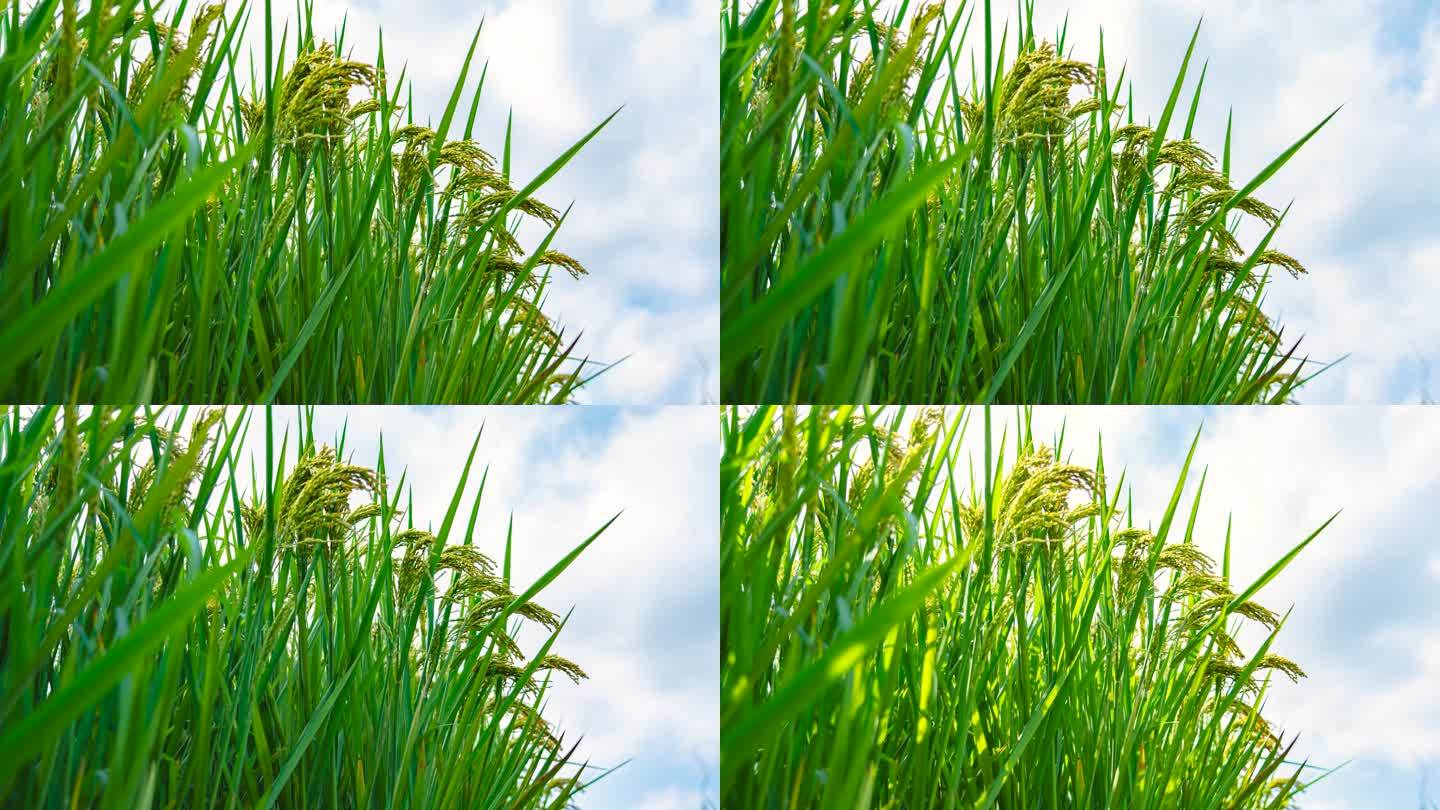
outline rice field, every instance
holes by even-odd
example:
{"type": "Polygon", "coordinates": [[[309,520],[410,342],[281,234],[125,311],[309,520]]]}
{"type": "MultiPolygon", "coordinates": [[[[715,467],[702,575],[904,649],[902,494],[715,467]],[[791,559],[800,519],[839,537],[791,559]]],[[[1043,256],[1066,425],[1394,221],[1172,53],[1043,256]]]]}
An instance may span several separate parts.
{"type": "Polygon", "coordinates": [[[383,451],[363,465],[350,458],[345,436],[316,437],[308,412],[294,435],[275,430],[271,413],[25,408],[0,409],[0,749],[0,793],[7,807],[559,808],[569,806],[606,772],[576,759],[577,742],[547,719],[546,694],[557,678],[584,680],[583,663],[564,658],[562,634],[569,617],[545,606],[541,593],[601,536],[608,522],[530,583],[511,578],[513,535],[482,544],[474,532],[485,482],[472,502],[462,497],[480,439],[477,435],[445,515],[415,515],[404,475],[387,472],[383,451]],[[252,415],[263,435],[264,458],[248,459],[238,451],[252,415]],[[539,644],[526,652],[515,639],[527,626],[539,644]]]}
{"type": "Polygon", "coordinates": [[[0,23],[0,341],[0,402],[546,403],[567,401],[606,366],[590,361],[580,340],[545,313],[546,292],[555,272],[584,277],[586,266],[563,251],[565,212],[543,203],[540,189],[604,128],[607,118],[532,178],[512,176],[510,125],[502,143],[478,143],[476,115],[486,79],[475,54],[479,30],[454,66],[454,88],[438,122],[418,118],[405,70],[388,66],[379,32],[317,31],[309,4],[295,4],[295,18],[285,24],[270,3],[151,3],[138,0],[44,0],[6,4],[0,23]],[[517,234],[527,221],[544,233],[537,244],[523,244],[517,234]],[[378,56],[373,64],[351,58],[358,38],[378,56]],[[251,54],[245,31],[263,29],[263,50],[251,54]]]}
{"type": "Polygon", "coordinates": [[[1318,110],[1313,126],[1251,177],[1232,174],[1232,152],[1248,122],[1227,120],[1224,143],[1200,144],[1193,135],[1206,72],[1194,38],[1176,60],[1163,109],[1137,109],[1122,55],[1066,30],[1037,30],[1032,3],[1015,4],[1016,21],[1003,25],[991,2],[838,4],[729,0],[721,8],[722,401],[733,403],[1280,403],[1294,400],[1306,382],[1325,369],[1266,310],[1267,289],[1306,275],[1302,245],[1287,248],[1282,225],[1288,211],[1264,200],[1263,187],[1336,114],[1318,110]]]}
{"type": "MultiPolygon", "coordinates": [[[[1216,488],[1195,465],[1198,430],[1152,511],[1114,455],[1078,464],[1074,434],[1041,435],[1031,405],[1295,404],[1330,366],[1275,314],[1274,291],[1310,283],[1291,210],[1326,200],[1278,200],[1272,181],[1326,137],[1339,108],[1317,108],[1252,170],[1246,134],[1281,126],[1213,110],[1200,26],[1157,76],[1137,76],[1103,32],[1043,28],[1031,0],[720,0],[718,81],[694,90],[718,105],[718,152],[705,167],[664,138],[619,139],[592,83],[557,80],[634,17],[634,51],[608,68],[663,98],[635,118],[649,128],[695,80],[647,51],[705,33],[666,4],[605,7],[581,55],[573,4],[501,4],[506,23],[555,33],[524,79],[567,116],[562,141],[483,112],[498,90],[476,29],[407,70],[423,22],[385,41],[378,6],[331,28],[312,0],[25,0],[0,7],[0,807],[9,808],[283,808],[564,810],[609,805],[777,810],[1126,808],[1130,810],[1277,810],[1303,805],[1333,769],[1309,761],[1317,719],[1273,699],[1306,688],[1325,699],[1345,693],[1297,617],[1317,604],[1275,605],[1330,523],[1284,515],[1284,548],[1245,545],[1208,518],[1216,488]],[[657,237],[705,243],[681,221],[719,199],[719,426],[718,565],[683,541],[715,543],[714,433],[616,410],[504,429],[512,468],[476,469],[479,444],[455,407],[412,419],[398,445],[316,426],[315,404],[573,404],[621,358],[593,358],[579,327],[556,318],[554,290],[590,275],[574,239],[606,252],[624,282],[585,304],[614,310],[599,346],[712,320],[682,299],[704,286],[675,278],[691,255],[657,237]],[[635,148],[587,180],[602,221],[573,223],[552,182],[608,138],[635,148]],[[565,544],[554,549],[480,515],[513,488],[565,544]],[[591,508],[624,491],[643,493],[628,557],[597,558],[615,518],[591,508]],[[469,445],[446,488],[411,483],[398,458],[432,467],[469,445]],[[605,605],[598,587],[562,606],[556,588],[584,579],[632,588],[636,603],[605,605]],[[692,196],[679,177],[719,166],[718,197],[692,196]],[[437,106],[428,86],[443,61],[446,93],[437,106]],[[537,174],[515,168],[554,143],[537,174]],[[282,429],[272,405],[302,405],[282,429]],[[1001,428],[993,404],[1017,405],[1001,428]]],[[[655,373],[642,390],[669,392],[686,342],[675,329],[670,352],[635,352],[655,373]]],[[[1382,467],[1399,431],[1365,441],[1366,467],[1324,472],[1333,487],[1382,467]]],[[[1440,563],[1413,550],[1382,562],[1440,577],[1440,563]]],[[[1393,615],[1391,636],[1355,624],[1352,639],[1426,638],[1393,615]]],[[[1275,426],[1255,420],[1229,436],[1236,448],[1275,426]]],[[[531,57],[512,26],[497,41],[531,57]]],[[[1354,465],[1360,439],[1331,453],[1354,465]]]]}
{"type": "Polygon", "coordinates": [[[1284,616],[1264,604],[1264,590],[1326,527],[1296,532],[1298,543],[1251,582],[1231,579],[1229,529],[1218,560],[1201,551],[1194,532],[1204,478],[1191,501],[1182,498],[1196,448],[1192,443],[1163,514],[1134,514],[1123,469],[1101,453],[1094,467],[1070,464],[1063,434],[1044,442],[1021,411],[1012,434],[992,427],[990,411],[728,408],[722,415],[721,517],[722,803],[734,807],[974,807],[1287,808],[1324,774],[1292,756],[1297,733],[1266,720],[1266,696],[1304,677],[1303,664],[1285,657],[1284,616]]]}

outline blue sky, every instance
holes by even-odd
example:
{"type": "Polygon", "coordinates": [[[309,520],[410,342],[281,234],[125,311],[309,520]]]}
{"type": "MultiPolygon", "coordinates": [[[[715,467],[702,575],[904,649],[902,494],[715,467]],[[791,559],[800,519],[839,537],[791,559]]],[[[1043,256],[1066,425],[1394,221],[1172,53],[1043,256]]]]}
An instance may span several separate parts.
{"type": "MultiPolygon", "coordinates": [[[[624,361],[587,387],[581,401],[603,405],[718,402],[718,17],[711,3],[698,0],[518,0],[474,3],[455,0],[314,0],[317,30],[333,32],[348,15],[347,39],[356,58],[372,59],[383,28],[388,73],[396,77],[403,63],[414,89],[413,115],[418,122],[439,122],[474,33],[482,25],[476,60],[489,67],[476,126],[476,139],[493,151],[503,148],[507,116],[514,116],[513,167],[521,181],[535,175],[612,112],[622,110],[609,126],[536,195],[556,208],[575,204],[553,245],[583,261],[591,275],[578,283],[561,274],[550,293],[547,310],[563,322],[567,335],[584,334],[578,351],[602,362],[624,361]]],[[[246,31],[253,44],[264,31],[257,16],[246,31]]],[[[538,243],[544,232],[522,230],[522,242],[538,243]]]]}
{"type": "MultiPolygon", "coordinates": [[[[1440,547],[1435,540],[1435,504],[1440,501],[1440,409],[1429,407],[1314,407],[1304,408],[1036,408],[1033,415],[1038,437],[1051,437],[1065,425],[1065,445],[1078,463],[1093,463],[1102,434],[1107,470],[1123,465],[1134,488],[1136,523],[1152,526],[1159,521],[1196,431],[1200,437],[1185,505],[1195,492],[1201,471],[1207,473],[1197,529],[1198,542],[1215,556],[1222,551],[1226,520],[1233,519],[1233,579],[1246,585],[1336,512],[1340,515],[1259,597],[1271,609],[1294,608],[1275,649],[1300,663],[1310,676],[1296,685],[1281,681],[1270,694],[1267,715],[1290,735],[1299,734],[1295,757],[1337,771],[1314,787],[1299,806],[1308,810],[1351,810],[1419,807],[1418,796],[1428,773],[1431,801],[1440,801],[1440,588],[1440,547]]],[[[973,412],[968,438],[976,446],[983,436],[978,412],[973,412]]],[[[997,409],[992,416],[1013,429],[1014,411],[997,409]]]]}
{"type": "MultiPolygon", "coordinates": [[[[719,761],[718,510],[719,437],[714,407],[623,408],[595,406],[582,408],[530,407],[328,407],[316,409],[316,436],[325,442],[345,428],[347,451],[357,463],[374,465],[382,435],[389,478],[397,483],[402,467],[415,502],[410,514],[418,526],[439,527],[475,437],[483,429],[466,500],[477,490],[480,471],[489,468],[476,534],[478,545],[493,556],[502,556],[508,520],[513,517],[516,581],[533,580],[617,513],[624,513],[543,595],[542,603],[555,611],[575,610],[556,644],[560,653],[578,662],[591,677],[577,687],[562,679],[551,694],[547,714],[572,740],[583,737],[578,756],[602,767],[623,765],[583,797],[584,810],[695,810],[716,800],[719,761]]],[[[264,465],[264,411],[254,410],[245,452],[264,465]]],[[[276,408],[276,425],[294,430],[297,410],[276,408]]],[[[544,639],[521,635],[520,642],[531,650],[544,639]]]]}

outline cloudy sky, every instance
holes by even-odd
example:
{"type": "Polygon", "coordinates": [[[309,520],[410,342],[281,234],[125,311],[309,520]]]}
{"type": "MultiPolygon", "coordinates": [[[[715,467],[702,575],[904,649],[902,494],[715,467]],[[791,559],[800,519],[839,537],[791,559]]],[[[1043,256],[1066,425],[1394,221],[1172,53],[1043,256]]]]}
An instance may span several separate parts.
{"type": "MultiPolygon", "coordinates": [[[[316,438],[328,441],[348,425],[346,447],[354,462],[374,465],[382,434],[387,468],[393,482],[403,467],[415,499],[412,514],[417,526],[439,528],[473,441],[484,426],[465,503],[467,510],[483,469],[490,469],[475,535],[482,550],[497,558],[503,555],[507,521],[514,516],[514,573],[517,583],[532,581],[620,511],[620,518],[541,595],[540,602],[554,611],[575,610],[557,642],[557,651],[579,663],[591,677],[576,687],[563,678],[552,690],[548,714],[572,740],[584,736],[579,755],[602,767],[624,764],[583,797],[586,810],[693,810],[716,805],[719,760],[718,513],[719,434],[713,407],[640,409],[595,406],[583,408],[458,407],[438,408],[317,408],[316,438]]],[[[264,469],[264,412],[252,411],[246,452],[264,469]]],[[[296,410],[275,409],[277,430],[294,429],[296,410]]]]}
{"type": "MultiPolygon", "coordinates": [[[[1353,810],[1415,807],[1427,774],[1431,801],[1440,801],[1440,567],[1440,545],[1435,542],[1435,505],[1440,499],[1440,409],[1418,406],[1381,408],[1039,408],[1033,413],[1037,437],[1053,437],[1065,426],[1065,445],[1076,463],[1093,463],[1100,435],[1112,481],[1121,464],[1134,488],[1136,524],[1158,525],[1196,431],[1200,439],[1185,502],[1188,506],[1202,471],[1207,472],[1196,538],[1217,560],[1223,548],[1226,519],[1233,518],[1232,578],[1245,586],[1338,511],[1338,517],[1258,598],[1274,610],[1294,609],[1276,644],[1276,650],[1301,664],[1310,676],[1296,685],[1282,680],[1270,692],[1267,715],[1289,734],[1300,734],[1295,757],[1337,771],[1316,786],[1300,805],[1307,810],[1353,810]]],[[[983,448],[980,413],[972,410],[966,440],[983,448]]],[[[1013,430],[1014,411],[996,408],[991,418],[1013,430]]]]}
{"type": "MultiPolygon", "coordinates": [[[[481,65],[489,63],[475,138],[497,154],[503,148],[507,116],[514,114],[513,167],[518,180],[531,178],[618,108],[620,115],[536,196],[557,208],[575,204],[554,245],[581,260],[592,274],[578,283],[561,274],[550,294],[548,311],[566,325],[568,335],[584,332],[580,352],[605,363],[622,361],[584,391],[584,402],[611,404],[718,402],[718,16],[709,0],[515,0],[476,2],[453,0],[314,0],[316,31],[333,32],[348,17],[347,38],[355,58],[372,60],[383,28],[387,70],[394,77],[403,63],[414,90],[413,114],[418,122],[439,123],[475,31],[483,24],[466,104],[481,65]]],[[[246,35],[263,55],[263,11],[252,16],[246,35]]],[[[528,233],[531,245],[544,234],[528,233]]]]}
{"type": "Polygon", "coordinates": [[[1158,119],[1195,25],[1203,19],[1195,57],[1209,65],[1195,133],[1217,153],[1223,145],[1226,116],[1233,107],[1235,126],[1233,175],[1247,180],[1339,105],[1345,107],[1258,195],[1273,205],[1295,204],[1278,234],[1276,246],[1299,257],[1312,271],[1304,280],[1281,278],[1272,289],[1268,308],[1287,325],[1287,336],[1305,335],[1304,347],[1315,360],[1349,357],[1301,392],[1305,402],[1413,402],[1440,396],[1440,319],[1434,316],[1440,296],[1440,190],[1440,4],[1428,0],[1036,0],[1041,31],[1054,31],[1069,12],[1070,41],[1078,58],[1094,59],[1102,25],[1108,62],[1128,62],[1138,119],[1158,119]]]}

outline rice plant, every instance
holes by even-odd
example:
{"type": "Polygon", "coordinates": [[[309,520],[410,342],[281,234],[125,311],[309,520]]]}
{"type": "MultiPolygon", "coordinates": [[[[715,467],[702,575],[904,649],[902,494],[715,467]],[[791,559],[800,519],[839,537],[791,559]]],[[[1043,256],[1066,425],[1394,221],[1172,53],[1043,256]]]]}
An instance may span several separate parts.
{"type": "Polygon", "coordinates": [[[728,0],[721,12],[722,377],[726,403],[980,402],[1047,403],[1247,403],[1288,401],[1319,370],[1263,309],[1272,272],[1299,277],[1307,271],[1299,259],[1271,245],[1286,214],[1255,195],[1329,119],[1329,115],[1251,178],[1231,174],[1232,127],[1218,155],[1192,137],[1206,71],[1185,91],[1196,72],[1192,37],[1158,118],[1134,105],[1124,71],[1107,62],[1103,36],[1093,63],[1076,56],[1068,32],[1037,32],[1031,2],[1016,3],[1018,27],[998,29],[990,3],[830,3],[760,0],[743,11],[739,0],[728,0]],[[1248,229],[1261,234],[1249,248],[1240,241],[1248,229]]]}
{"type": "Polygon", "coordinates": [[[301,402],[545,403],[568,400],[600,370],[542,309],[554,272],[585,276],[584,264],[552,245],[566,215],[535,195],[604,126],[603,122],[532,179],[512,177],[510,124],[502,144],[483,146],[474,139],[485,72],[475,68],[477,29],[439,122],[419,119],[404,72],[387,69],[383,39],[374,65],[354,60],[344,26],[329,36],[315,30],[309,3],[297,3],[295,25],[280,28],[270,4],[157,4],[138,0],[8,2],[0,19],[0,346],[0,400],[11,402],[301,402]],[[253,11],[263,16],[264,52],[256,56],[241,44],[253,11]],[[537,245],[523,245],[518,234],[526,221],[544,231],[537,245]]]}
{"type": "Polygon", "coordinates": [[[1286,619],[1256,600],[1260,592],[1320,533],[1311,534],[1251,584],[1231,581],[1229,529],[1220,561],[1202,551],[1194,530],[1202,482],[1186,514],[1181,501],[1194,452],[1193,444],[1162,516],[1138,516],[1125,500],[1125,475],[1068,463],[1062,441],[1046,448],[1023,413],[1015,436],[995,435],[986,409],[983,456],[960,451],[967,417],[933,410],[914,415],[845,409],[730,411],[722,417],[722,795],[725,806],[768,808],[1022,808],[1057,807],[1261,809],[1285,807],[1314,780],[1290,755],[1296,742],[1263,716],[1272,681],[1302,678],[1301,665],[1283,657],[1277,636],[1286,619]]]}
{"type": "Polygon", "coordinates": [[[557,638],[566,621],[536,599],[601,533],[586,539],[532,584],[514,581],[510,537],[483,547],[474,529],[481,496],[461,512],[474,446],[438,529],[405,505],[405,477],[387,475],[383,449],[372,468],[348,462],[342,434],[332,447],[318,443],[308,416],[296,435],[277,435],[267,410],[263,469],[245,473],[239,448],[247,417],[224,419],[221,412],[57,411],[48,407],[0,412],[0,752],[0,795],[6,808],[565,807],[601,774],[576,759],[576,744],[546,721],[545,701],[553,677],[584,679],[580,665],[560,656],[557,638]],[[543,640],[528,658],[515,639],[524,626],[539,630],[543,640]]]}

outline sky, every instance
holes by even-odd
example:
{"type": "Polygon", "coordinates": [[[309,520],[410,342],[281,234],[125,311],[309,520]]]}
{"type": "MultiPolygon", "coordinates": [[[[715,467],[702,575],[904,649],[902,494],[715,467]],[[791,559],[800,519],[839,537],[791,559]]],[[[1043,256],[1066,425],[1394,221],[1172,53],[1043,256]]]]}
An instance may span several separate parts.
{"type": "MultiPolygon", "coordinates": [[[[1435,543],[1435,506],[1440,497],[1440,410],[1433,407],[1315,407],[1303,408],[1229,407],[1035,408],[1033,415],[1036,436],[1043,440],[1065,430],[1064,445],[1075,463],[1092,464],[1102,436],[1108,478],[1114,482],[1122,465],[1133,488],[1135,524],[1153,528],[1162,517],[1192,440],[1200,436],[1183,505],[1187,509],[1203,472],[1205,480],[1196,532],[1197,543],[1218,560],[1222,553],[1227,519],[1233,520],[1232,581],[1244,587],[1338,512],[1338,517],[1256,599],[1279,613],[1294,608],[1273,649],[1299,663],[1309,675],[1297,685],[1282,679],[1271,690],[1265,716],[1290,735],[1300,735],[1293,756],[1324,768],[1342,766],[1315,786],[1298,805],[1305,810],[1358,810],[1417,807],[1427,776],[1429,800],[1440,802],[1440,599],[1440,544],[1435,543]]],[[[966,438],[976,453],[984,446],[980,411],[971,411],[966,438]]],[[[1015,411],[997,408],[991,413],[996,426],[1014,430],[1015,411]]]]}
{"type": "MultiPolygon", "coordinates": [[[[352,58],[373,61],[382,29],[388,75],[397,76],[404,64],[414,92],[410,112],[418,123],[439,123],[477,28],[480,32],[475,64],[464,98],[467,105],[481,66],[488,66],[474,138],[497,155],[503,148],[508,117],[513,114],[512,166],[517,186],[537,174],[614,111],[620,112],[536,197],[559,209],[574,204],[552,247],[579,258],[591,275],[577,282],[562,273],[555,280],[545,309],[565,326],[567,337],[583,334],[577,353],[603,363],[617,363],[580,392],[581,402],[604,404],[682,404],[718,401],[718,16],[709,0],[509,0],[505,2],[462,2],[458,0],[313,0],[316,32],[334,32],[344,21],[352,58]]],[[[263,10],[252,16],[246,33],[253,53],[263,56],[263,10]]],[[[534,228],[521,231],[522,244],[536,245],[544,233],[534,228]]]]}
{"type": "MultiPolygon", "coordinates": [[[[719,757],[718,512],[719,431],[714,407],[623,408],[621,407],[323,407],[315,410],[316,440],[331,444],[344,429],[346,452],[354,463],[374,466],[383,439],[386,468],[393,483],[403,468],[414,501],[410,513],[417,527],[439,528],[477,434],[480,440],[464,503],[468,510],[483,470],[489,469],[475,536],[481,551],[502,559],[508,520],[514,519],[514,578],[528,584],[617,514],[621,516],[536,601],[556,612],[574,611],[554,650],[580,664],[590,677],[577,686],[562,678],[551,689],[546,715],[571,741],[583,737],[578,756],[600,767],[621,766],[582,796],[583,810],[694,810],[717,807],[719,757]]],[[[243,453],[264,469],[264,411],[252,410],[243,453]]],[[[298,410],[275,408],[277,436],[288,428],[294,436],[298,410]]],[[[520,635],[519,642],[531,654],[544,637],[520,635]]]]}
{"type": "MultiPolygon", "coordinates": [[[[1257,195],[1277,207],[1294,204],[1273,245],[1305,262],[1311,273],[1302,279],[1276,278],[1266,308],[1287,327],[1286,338],[1304,336],[1301,353],[1325,362],[1349,356],[1298,393],[1304,403],[1383,403],[1428,401],[1440,395],[1440,320],[1433,315],[1440,296],[1440,136],[1440,3],[1423,0],[1035,0],[1039,30],[1054,32],[1069,13],[1069,43],[1078,59],[1094,60],[1103,26],[1107,64],[1126,63],[1134,86],[1136,119],[1157,121],[1197,22],[1201,24],[1195,58],[1208,66],[1195,136],[1217,154],[1223,146],[1227,114],[1234,113],[1233,177],[1246,181],[1339,106],[1344,108],[1257,195]]],[[[1198,63],[1187,80],[1186,100],[1199,74],[1198,63]]]]}

